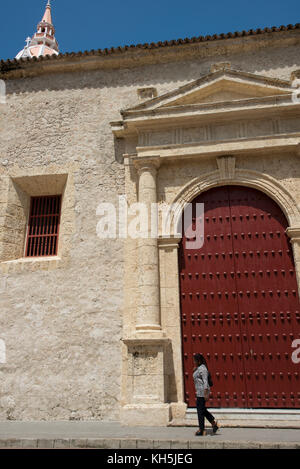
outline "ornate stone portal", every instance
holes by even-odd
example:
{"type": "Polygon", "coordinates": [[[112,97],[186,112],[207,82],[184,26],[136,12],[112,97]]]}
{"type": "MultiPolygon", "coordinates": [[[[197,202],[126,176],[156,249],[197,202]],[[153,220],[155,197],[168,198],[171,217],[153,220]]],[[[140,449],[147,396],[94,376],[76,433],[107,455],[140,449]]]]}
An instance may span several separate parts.
{"type": "MultiPolygon", "coordinates": [[[[123,121],[111,123],[115,137],[124,139],[128,150],[125,154],[126,178],[126,192],[129,203],[137,201],[145,203],[149,209],[153,203],[177,203],[181,208],[201,192],[215,186],[228,184],[243,185],[256,188],[266,193],[280,205],[291,225],[287,232],[292,238],[298,281],[300,277],[299,238],[300,215],[297,203],[300,199],[300,190],[291,180],[289,185],[281,185],[281,166],[284,161],[288,166],[290,159],[298,158],[300,135],[300,105],[292,102],[293,89],[290,82],[234,71],[227,67],[215,68],[211,74],[170,93],[149,100],[133,108],[122,112],[123,121]],[[136,143],[132,153],[132,142],[136,143]]],[[[186,410],[183,389],[183,373],[181,353],[181,337],[177,247],[180,240],[171,233],[170,237],[146,238],[127,241],[128,247],[126,256],[127,274],[124,290],[128,292],[124,315],[123,360],[122,422],[131,425],[165,425],[171,420],[184,419],[186,410]],[[138,272],[138,288],[134,288],[133,272],[138,272]]]]}

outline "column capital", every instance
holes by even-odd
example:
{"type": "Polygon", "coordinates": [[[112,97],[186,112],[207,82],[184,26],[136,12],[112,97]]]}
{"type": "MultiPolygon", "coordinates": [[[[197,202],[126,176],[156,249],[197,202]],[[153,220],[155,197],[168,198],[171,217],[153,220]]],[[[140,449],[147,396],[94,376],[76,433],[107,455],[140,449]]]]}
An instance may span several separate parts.
{"type": "Polygon", "coordinates": [[[290,237],[292,243],[293,242],[300,242],[300,225],[298,226],[296,226],[288,227],[286,230],[287,235],[290,237]]]}
{"type": "Polygon", "coordinates": [[[182,236],[178,235],[172,236],[162,236],[158,238],[158,245],[159,249],[177,249],[179,248],[179,244],[182,239],[182,236]]]}
{"type": "Polygon", "coordinates": [[[160,167],[161,161],[161,160],[160,156],[152,155],[154,156],[140,157],[136,157],[132,158],[132,161],[135,167],[138,171],[139,172],[156,169],[154,170],[156,170],[160,167]]]}

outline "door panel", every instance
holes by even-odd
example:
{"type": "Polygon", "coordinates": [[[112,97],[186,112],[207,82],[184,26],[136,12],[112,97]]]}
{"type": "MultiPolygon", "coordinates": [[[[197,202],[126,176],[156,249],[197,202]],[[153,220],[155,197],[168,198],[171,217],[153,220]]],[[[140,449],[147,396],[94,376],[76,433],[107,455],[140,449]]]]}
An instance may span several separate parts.
{"type": "Polygon", "coordinates": [[[245,358],[246,376],[248,392],[249,407],[296,407],[295,394],[297,387],[297,379],[291,374],[295,371],[295,366],[291,360],[291,339],[298,329],[295,313],[299,305],[291,245],[285,233],[287,222],[281,210],[275,202],[260,192],[239,187],[232,187],[230,191],[230,206],[236,267],[236,279],[241,320],[242,333],[247,336],[248,348],[245,358]]]}
{"type": "Polygon", "coordinates": [[[192,354],[203,353],[214,378],[214,384],[209,405],[213,407],[300,407],[299,382],[296,365],[291,362],[291,341],[299,335],[299,302],[291,246],[285,233],[287,222],[280,208],[264,194],[254,189],[236,186],[213,188],[194,199],[194,207],[197,202],[205,204],[204,224],[205,230],[203,248],[195,250],[185,250],[186,240],[184,236],[179,251],[179,257],[185,397],[189,407],[195,407],[195,395],[192,375],[193,367],[192,354]]]}

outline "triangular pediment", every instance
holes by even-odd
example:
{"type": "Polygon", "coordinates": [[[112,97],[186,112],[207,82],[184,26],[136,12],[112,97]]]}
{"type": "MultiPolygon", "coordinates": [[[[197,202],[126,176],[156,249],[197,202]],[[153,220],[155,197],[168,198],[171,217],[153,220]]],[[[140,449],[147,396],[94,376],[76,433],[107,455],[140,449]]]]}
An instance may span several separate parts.
{"type": "Polygon", "coordinates": [[[210,83],[181,95],[167,103],[161,105],[164,107],[169,106],[177,106],[191,104],[213,103],[255,98],[285,94],[283,90],[276,87],[264,86],[257,84],[252,84],[238,80],[235,80],[228,77],[222,77],[210,83]]]}
{"type": "Polygon", "coordinates": [[[131,112],[172,108],[180,106],[200,105],[210,103],[217,103],[247,100],[253,98],[262,98],[289,94],[293,91],[290,82],[253,74],[231,70],[224,70],[212,73],[173,91],[146,101],[133,108],[129,109],[123,112],[131,112]]]}

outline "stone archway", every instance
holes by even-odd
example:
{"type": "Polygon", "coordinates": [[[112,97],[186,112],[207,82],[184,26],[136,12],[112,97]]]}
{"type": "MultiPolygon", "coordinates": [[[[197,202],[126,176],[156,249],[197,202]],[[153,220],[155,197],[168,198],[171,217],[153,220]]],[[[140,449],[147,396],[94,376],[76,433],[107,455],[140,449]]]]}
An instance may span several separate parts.
{"type": "MultiPolygon", "coordinates": [[[[235,157],[220,157],[218,161],[219,170],[203,174],[185,184],[171,202],[173,206],[177,204],[178,213],[172,212],[171,219],[174,227],[174,220],[181,212],[185,204],[192,201],[197,195],[211,188],[223,185],[238,185],[252,187],[262,191],[277,203],[284,213],[289,223],[287,231],[292,241],[298,288],[300,283],[300,218],[299,209],[294,198],[281,183],[272,177],[256,171],[235,168],[235,157]]],[[[180,238],[172,235],[168,238],[163,236],[159,241],[160,276],[162,323],[173,345],[173,355],[175,367],[174,384],[170,392],[171,414],[173,419],[184,419],[186,412],[186,404],[184,400],[184,386],[183,365],[181,351],[181,335],[180,302],[178,260],[178,249],[180,238]]]]}
{"type": "MultiPolygon", "coordinates": [[[[192,201],[197,195],[211,188],[222,185],[238,185],[251,187],[263,191],[276,202],[280,206],[286,217],[291,227],[300,225],[300,212],[297,204],[295,200],[287,190],[277,180],[270,176],[253,170],[236,169],[231,173],[230,177],[226,177],[226,174],[222,174],[220,170],[204,174],[200,177],[195,178],[183,187],[174,199],[172,203],[177,204],[181,211],[185,204],[192,201]]],[[[231,159],[231,157],[222,157],[218,161],[231,159]]]]}

